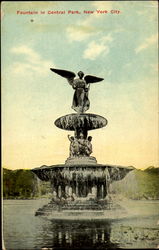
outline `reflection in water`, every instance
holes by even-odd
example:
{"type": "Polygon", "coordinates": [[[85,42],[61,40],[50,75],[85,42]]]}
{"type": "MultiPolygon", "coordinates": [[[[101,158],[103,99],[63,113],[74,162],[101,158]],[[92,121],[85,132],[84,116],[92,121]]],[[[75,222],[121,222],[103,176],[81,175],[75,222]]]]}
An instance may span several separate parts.
{"type": "Polygon", "coordinates": [[[50,248],[51,249],[83,249],[81,248],[88,249],[103,249],[118,248],[118,244],[115,244],[110,241],[111,228],[109,222],[105,223],[101,222],[85,221],[79,221],[81,222],[76,221],[72,222],[73,221],[53,221],[48,227],[48,223],[47,225],[43,225],[43,229],[40,236],[37,237],[42,239],[42,246],[41,244],[42,249],[50,248]]]}
{"type": "Polygon", "coordinates": [[[3,221],[3,230],[4,244],[6,249],[19,250],[32,250],[34,249],[39,250],[43,249],[47,250],[78,249],[114,249],[118,248],[135,249],[156,249],[159,242],[159,228],[157,224],[158,219],[159,203],[158,201],[130,201],[124,204],[131,213],[128,217],[118,220],[100,221],[96,222],[92,221],[56,221],[56,222],[40,216],[33,216],[39,207],[41,207],[49,201],[43,200],[4,200],[3,221]]]}

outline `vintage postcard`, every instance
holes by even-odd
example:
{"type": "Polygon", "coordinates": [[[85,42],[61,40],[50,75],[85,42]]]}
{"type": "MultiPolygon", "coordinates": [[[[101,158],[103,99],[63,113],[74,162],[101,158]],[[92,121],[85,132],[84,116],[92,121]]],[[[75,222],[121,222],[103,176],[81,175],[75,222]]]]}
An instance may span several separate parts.
{"type": "Polygon", "coordinates": [[[2,230],[3,250],[16,249],[124,249],[155,248],[159,247],[159,191],[158,102],[158,1],[3,1],[1,6],[2,40],[2,151],[3,226],[2,230]]]}

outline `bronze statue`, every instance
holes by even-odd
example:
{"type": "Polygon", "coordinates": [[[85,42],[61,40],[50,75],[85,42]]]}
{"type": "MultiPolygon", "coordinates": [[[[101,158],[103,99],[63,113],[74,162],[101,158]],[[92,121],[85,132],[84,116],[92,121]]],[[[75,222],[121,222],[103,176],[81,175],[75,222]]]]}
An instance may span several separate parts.
{"type": "Polygon", "coordinates": [[[70,150],[70,155],[68,156],[72,157],[76,157],[87,156],[89,157],[92,152],[92,146],[91,142],[92,138],[91,136],[88,136],[87,140],[86,138],[85,140],[83,134],[80,134],[80,137],[78,139],[75,137],[68,135],[68,139],[70,140],[70,147],[69,152],[70,150]]]}
{"type": "Polygon", "coordinates": [[[72,107],[77,113],[83,113],[89,109],[90,103],[88,96],[89,89],[90,87],[90,83],[93,83],[98,82],[104,80],[103,78],[95,77],[97,76],[86,75],[83,80],[84,73],[81,71],[78,72],[78,74],[79,78],[75,79],[74,79],[76,75],[75,73],[69,71],[58,69],[50,68],[50,70],[67,79],[68,83],[72,86],[73,89],[75,89],[73,100],[72,107]]]}

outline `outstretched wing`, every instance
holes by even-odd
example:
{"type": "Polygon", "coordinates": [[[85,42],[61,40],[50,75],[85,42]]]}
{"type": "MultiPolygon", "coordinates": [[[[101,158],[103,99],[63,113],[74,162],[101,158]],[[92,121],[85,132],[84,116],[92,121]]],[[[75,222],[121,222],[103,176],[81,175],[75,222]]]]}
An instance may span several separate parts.
{"type": "Polygon", "coordinates": [[[104,78],[100,78],[95,76],[87,75],[84,77],[84,79],[86,82],[87,83],[93,83],[98,82],[104,80],[104,78]]]}
{"type": "Polygon", "coordinates": [[[76,74],[72,72],[65,70],[58,69],[50,68],[50,70],[59,75],[63,77],[68,79],[73,78],[77,75],[76,74]]]}

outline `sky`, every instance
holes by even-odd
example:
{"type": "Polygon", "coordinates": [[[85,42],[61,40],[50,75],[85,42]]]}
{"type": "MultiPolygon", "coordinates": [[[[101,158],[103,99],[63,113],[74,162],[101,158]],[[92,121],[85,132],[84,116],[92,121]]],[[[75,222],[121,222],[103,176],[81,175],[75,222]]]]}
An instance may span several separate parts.
{"type": "Polygon", "coordinates": [[[74,91],[65,79],[51,72],[50,68],[56,68],[68,70],[76,73],[81,70],[87,75],[88,74],[104,78],[102,82],[92,84],[89,91],[90,109],[86,112],[100,115],[108,119],[108,125],[101,129],[93,130],[88,133],[92,136],[93,151],[92,156],[96,157],[98,163],[115,165],[132,166],[143,169],[152,166],[158,167],[158,102],[157,33],[158,14],[156,1],[85,1],[53,2],[49,1],[35,2],[14,2],[2,2],[2,131],[2,166],[11,169],[30,169],[44,165],[63,164],[69,155],[69,142],[67,135],[74,135],[71,131],[61,130],[54,125],[54,121],[61,116],[75,112],[71,108],[74,91]],[[48,14],[48,11],[65,11],[65,14],[48,14]],[[39,14],[18,14],[21,12],[35,11],[39,14]],[[77,11],[81,14],[68,14],[68,11],[77,11]],[[92,15],[83,11],[93,11],[92,15]],[[97,14],[97,10],[105,11],[97,14]]]}

